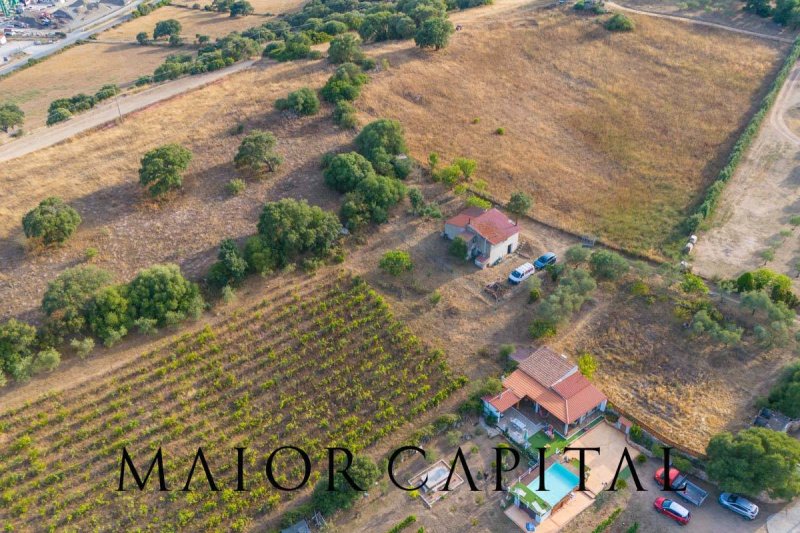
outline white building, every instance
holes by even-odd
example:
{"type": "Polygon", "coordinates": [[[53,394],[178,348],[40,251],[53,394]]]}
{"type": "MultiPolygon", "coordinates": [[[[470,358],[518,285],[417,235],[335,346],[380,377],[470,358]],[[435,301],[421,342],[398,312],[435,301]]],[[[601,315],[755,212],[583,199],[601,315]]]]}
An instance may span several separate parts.
{"type": "Polygon", "coordinates": [[[468,247],[467,259],[474,259],[475,264],[481,268],[495,265],[506,255],[515,251],[519,243],[519,229],[517,225],[498,209],[494,208],[487,210],[475,207],[470,207],[445,222],[444,235],[451,240],[461,238],[466,242],[468,247]]]}

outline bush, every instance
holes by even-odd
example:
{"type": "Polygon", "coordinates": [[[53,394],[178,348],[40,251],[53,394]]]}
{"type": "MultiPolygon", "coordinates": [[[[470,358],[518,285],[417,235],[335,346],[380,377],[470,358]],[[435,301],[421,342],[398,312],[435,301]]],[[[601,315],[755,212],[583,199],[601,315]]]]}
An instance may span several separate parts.
{"type": "Polygon", "coordinates": [[[321,255],[327,252],[339,237],[341,226],[335,215],[316,206],[311,206],[305,200],[283,199],[276,202],[270,202],[265,205],[258,223],[258,233],[273,257],[278,267],[284,267],[299,255],[305,253],[321,255]]]}
{"type": "Polygon", "coordinates": [[[306,35],[302,33],[295,33],[286,36],[284,42],[280,43],[271,43],[264,49],[264,55],[281,62],[302,59],[312,56],[311,43],[311,39],[306,35]]]}
{"type": "Polygon", "coordinates": [[[180,34],[182,27],[179,21],[172,19],[168,19],[156,23],[153,33],[153,39],[157,40],[162,37],[167,37],[180,34]]]}
{"type": "Polygon", "coordinates": [[[616,13],[606,21],[604,25],[607,30],[614,32],[629,32],[634,30],[634,24],[632,20],[625,15],[620,13],[616,13]]]}
{"type": "Polygon", "coordinates": [[[367,177],[359,182],[355,190],[347,194],[341,209],[342,218],[351,229],[357,229],[370,221],[376,223],[385,223],[388,219],[388,210],[404,198],[406,190],[404,185],[396,179],[378,175],[367,177]]]}
{"type": "Polygon", "coordinates": [[[464,239],[460,237],[455,237],[450,244],[448,250],[451,255],[459,259],[466,261],[468,252],[468,244],[464,239]]]}
{"type": "Polygon", "coordinates": [[[231,4],[230,9],[230,17],[243,16],[251,15],[254,11],[253,6],[246,0],[237,0],[231,4]]]}
{"type": "Polygon", "coordinates": [[[74,339],[70,342],[70,346],[81,359],[83,359],[89,355],[93,350],[95,346],[95,342],[90,336],[81,340],[77,339],[74,339]]]}
{"type": "Polygon", "coordinates": [[[16,103],[5,103],[0,106],[0,128],[3,132],[8,133],[9,129],[22,125],[24,121],[24,113],[16,103]]]}
{"type": "Polygon", "coordinates": [[[343,101],[352,101],[358,98],[362,87],[367,81],[367,76],[364,74],[359,66],[353,63],[344,63],[337,68],[334,74],[330,77],[321,91],[322,97],[327,101],[334,104],[343,101]]]}
{"type": "Polygon", "coordinates": [[[193,154],[187,149],[177,144],[167,144],[147,152],[141,160],[141,165],[139,171],[140,184],[144,186],[152,196],[160,196],[172,190],[182,187],[182,173],[187,169],[193,154]]]}
{"type": "Polygon", "coordinates": [[[106,287],[97,292],[86,308],[86,320],[91,331],[108,347],[113,345],[127,335],[132,326],[126,285],[106,287]]]}
{"type": "MultiPolygon", "coordinates": [[[[338,472],[334,478],[334,491],[327,491],[328,479],[320,480],[314,489],[311,498],[313,508],[320,511],[324,516],[329,516],[339,510],[349,509],[361,495],[361,491],[356,491],[338,472]]],[[[372,460],[365,456],[355,455],[348,473],[358,487],[368,490],[374,485],[380,476],[380,469],[372,460]]]]}
{"type": "Polygon", "coordinates": [[[39,352],[38,352],[32,361],[31,368],[32,372],[37,373],[45,371],[51,371],[58,367],[60,363],[60,354],[55,348],[48,348],[39,352]]]}
{"type": "Polygon", "coordinates": [[[224,239],[220,245],[218,255],[218,262],[212,265],[208,277],[209,284],[218,288],[236,285],[242,281],[245,277],[248,269],[248,264],[243,254],[236,243],[231,239],[224,239]]]}
{"type": "Polygon", "coordinates": [[[789,367],[779,381],[771,390],[767,398],[766,403],[769,407],[782,413],[791,418],[795,419],[800,418],[800,363],[795,363],[789,367]]]}
{"type": "Polygon", "coordinates": [[[226,191],[232,196],[236,196],[242,193],[246,189],[246,185],[245,181],[239,178],[234,178],[229,181],[226,185],[226,191]]]}
{"type": "Polygon", "coordinates": [[[403,273],[411,271],[413,268],[413,263],[408,252],[396,250],[385,252],[380,261],[379,267],[392,276],[398,276],[403,273]]]}
{"type": "Polygon", "coordinates": [[[328,58],[330,62],[335,64],[350,63],[356,63],[363,59],[363,53],[361,49],[361,40],[356,36],[352,34],[344,34],[333,39],[330,44],[328,51],[328,58]]]}
{"type": "Polygon", "coordinates": [[[246,241],[244,251],[244,256],[247,263],[249,272],[257,273],[263,275],[269,275],[277,266],[276,254],[270,249],[270,244],[259,236],[253,236],[246,241]]]}
{"type": "Polygon", "coordinates": [[[29,360],[32,355],[36,340],[37,333],[35,328],[23,322],[18,321],[12,318],[0,324],[0,373],[12,376],[15,380],[24,377],[24,361],[29,360]]]}
{"type": "MultiPolygon", "coordinates": [[[[253,130],[244,137],[234,158],[234,163],[237,168],[245,168],[256,174],[260,174],[264,172],[274,172],[283,163],[283,158],[275,150],[277,140],[273,133],[267,131],[253,130]]],[[[242,182],[242,191],[244,188],[244,183],[242,182]]]]}
{"type": "Polygon", "coordinates": [[[314,115],[319,111],[320,103],[315,91],[307,87],[305,87],[290,93],[286,99],[280,99],[276,101],[275,105],[278,110],[290,110],[300,115],[314,115]]]}
{"type": "Polygon", "coordinates": [[[598,366],[596,359],[589,353],[585,353],[578,357],[578,367],[581,373],[586,377],[590,379],[593,378],[598,366]]]}
{"type": "Polygon", "coordinates": [[[54,329],[59,337],[67,335],[80,333],[86,326],[85,312],[87,305],[100,290],[111,283],[112,278],[109,273],[96,267],[87,265],[75,267],[66,270],[48,284],[42,302],[42,308],[48,318],[49,325],[54,329]]]}
{"type": "Polygon", "coordinates": [[[340,127],[348,129],[355,129],[358,124],[355,107],[350,102],[343,100],[336,103],[333,113],[334,122],[340,127]]]}
{"type": "Polygon", "coordinates": [[[27,238],[39,240],[43,245],[59,244],[64,242],[76,231],[82,220],[77,211],[56,197],[49,197],[41,202],[37,207],[25,214],[22,220],[23,231],[27,238]]]}
{"type": "Polygon", "coordinates": [[[190,282],[183,277],[178,266],[173,264],[154,266],[139,272],[129,285],[128,294],[131,316],[137,319],[143,318],[153,320],[157,326],[173,325],[188,317],[198,318],[202,310],[203,302],[196,284],[190,282]]]}
{"type": "Polygon", "coordinates": [[[341,193],[346,193],[355,190],[360,182],[369,177],[375,176],[375,172],[370,162],[364,157],[356,152],[338,154],[332,158],[323,173],[326,185],[331,188],[341,193]]]}
{"type": "Polygon", "coordinates": [[[450,37],[455,30],[453,24],[445,18],[435,17],[424,21],[416,32],[415,39],[415,44],[421,48],[431,48],[438,50],[447,46],[450,37]]]}
{"type": "Polygon", "coordinates": [[[137,43],[141,45],[145,45],[148,44],[149,38],[149,34],[146,32],[142,31],[142,32],[137,33],[136,38],[137,43]]]}
{"type": "Polygon", "coordinates": [[[594,276],[601,279],[610,280],[614,280],[619,278],[629,271],[629,265],[626,259],[614,252],[606,250],[598,250],[593,252],[589,260],[591,271],[594,276]]]}
{"type": "Polygon", "coordinates": [[[380,119],[369,123],[359,134],[355,140],[358,151],[370,161],[377,172],[381,174],[394,177],[402,173],[402,164],[398,163],[397,155],[405,155],[407,151],[403,129],[398,120],[380,119]]]}

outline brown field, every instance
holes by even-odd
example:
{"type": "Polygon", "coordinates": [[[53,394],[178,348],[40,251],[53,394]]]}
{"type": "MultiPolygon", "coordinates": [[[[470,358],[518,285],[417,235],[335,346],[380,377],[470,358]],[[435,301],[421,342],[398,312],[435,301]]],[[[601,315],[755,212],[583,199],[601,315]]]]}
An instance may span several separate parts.
{"type": "MultiPolygon", "coordinates": [[[[187,43],[193,41],[197,32],[219,38],[231,32],[262,24],[267,18],[257,15],[246,17],[232,18],[224,14],[167,6],[154,11],[146,16],[134,19],[98,35],[98,42],[89,41],[47,59],[42,63],[0,79],[0,89],[3,93],[3,99],[16,102],[26,114],[25,130],[30,130],[44,126],[50,102],[58,98],[67,97],[83,92],[92,94],[105,84],[114,83],[120,85],[133,83],[140,76],[150,74],[161,64],[168,55],[183,51],[192,52],[190,48],[178,49],[162,46],[141,46],[135,43],[135,35],[142,30],[151,34],[155,25],[158,21],[174,18],[181,22],[187,43]]],[[[288,12],[303,4],[303,0],[254,0],[253,4],[257,14],[288,12]]]]}
{"type": "Polygon", "coordinates": [[[520,188],[534,196],[534,216],[574,231],[591,232],[627,248],[656,255],[668,234],[714,175],[784,54],[784,45],[684,23],[634,16],[637,30],[629,34],[610,34],[599,23],[603,17],[585,17],[558,10],[518,11],[503,17],[475,18],[453,37],[451,46],[438,53],[421,53],[407,44],[396,45],[384,54],[397,68],[394,75],[374,81],[360,106],[369,117],[389,116],[403,121],[413,156],[425,161],[430,150],[449,158],[462,155],[478,159],[480,177],[488,179],[492,193],[504,199],[520,188]],[[505,137],[494,134],[498,127],[506,128],[505,137]]]}

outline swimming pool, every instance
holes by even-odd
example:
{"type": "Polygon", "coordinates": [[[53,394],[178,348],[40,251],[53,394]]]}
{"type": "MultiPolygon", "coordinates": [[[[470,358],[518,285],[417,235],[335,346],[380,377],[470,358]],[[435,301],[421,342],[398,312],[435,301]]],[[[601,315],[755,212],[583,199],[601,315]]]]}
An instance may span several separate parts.
{"type": "Polygon", "coordinates": [[[572,472],[560,463],[555,463],[545,471],[545,491],[538,491],[539,482],[539,478],[534,479],[527,487],[537,496],[546,502],[551,508],[556,506],[560,502],[574,489],[579,485],[579,476],[572,472]]]}

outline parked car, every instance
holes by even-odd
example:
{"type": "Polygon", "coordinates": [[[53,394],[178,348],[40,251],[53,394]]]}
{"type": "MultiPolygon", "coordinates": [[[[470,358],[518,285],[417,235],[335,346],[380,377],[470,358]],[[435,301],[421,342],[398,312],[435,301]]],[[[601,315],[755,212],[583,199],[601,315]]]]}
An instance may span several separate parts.
{"type": "Polygon", "coordinates": [[[671,518],[681,525],[685,525],[688,524],[691,518],[691,514],[689,510],[672,500],[663,497],[659,497],[654,502],[654,507],[658,512],[671,518]]]}
{"type": "Polygon", "coordinates": [[[536,270],[533,264],[529,262],[526,262],[515,269],[509,274],[508,279],[509,283],[516,285],[529,278],[536,270]]]}
{"type": "MultiPolygon", "coordinates": [[[[708,492],[692,482],[676,468],[670,466],[669,476],[670,486],[679,496],[693,504],[700,507],[708,496],[708,492]]],[[[659,485],[663,490],[664,484],[664,468],[662,467],[655,471],[654,478],[659,485]]]]}
{"type": "Polygon", "coordinates": [[[557,255],[551,252],[549,252],[544,254],[535,260],[534,265],[537,270],[543,270],[546,266],[554,264],[557,262],[557,255]]]}
{"type": "Polygon", "coordinates": [[[757,505],[743,497],[730,493],[722,493],[719,498],[719,503],[730,510],[748,519],[753,520],[758,516],[759,508],[757,505]]]}

